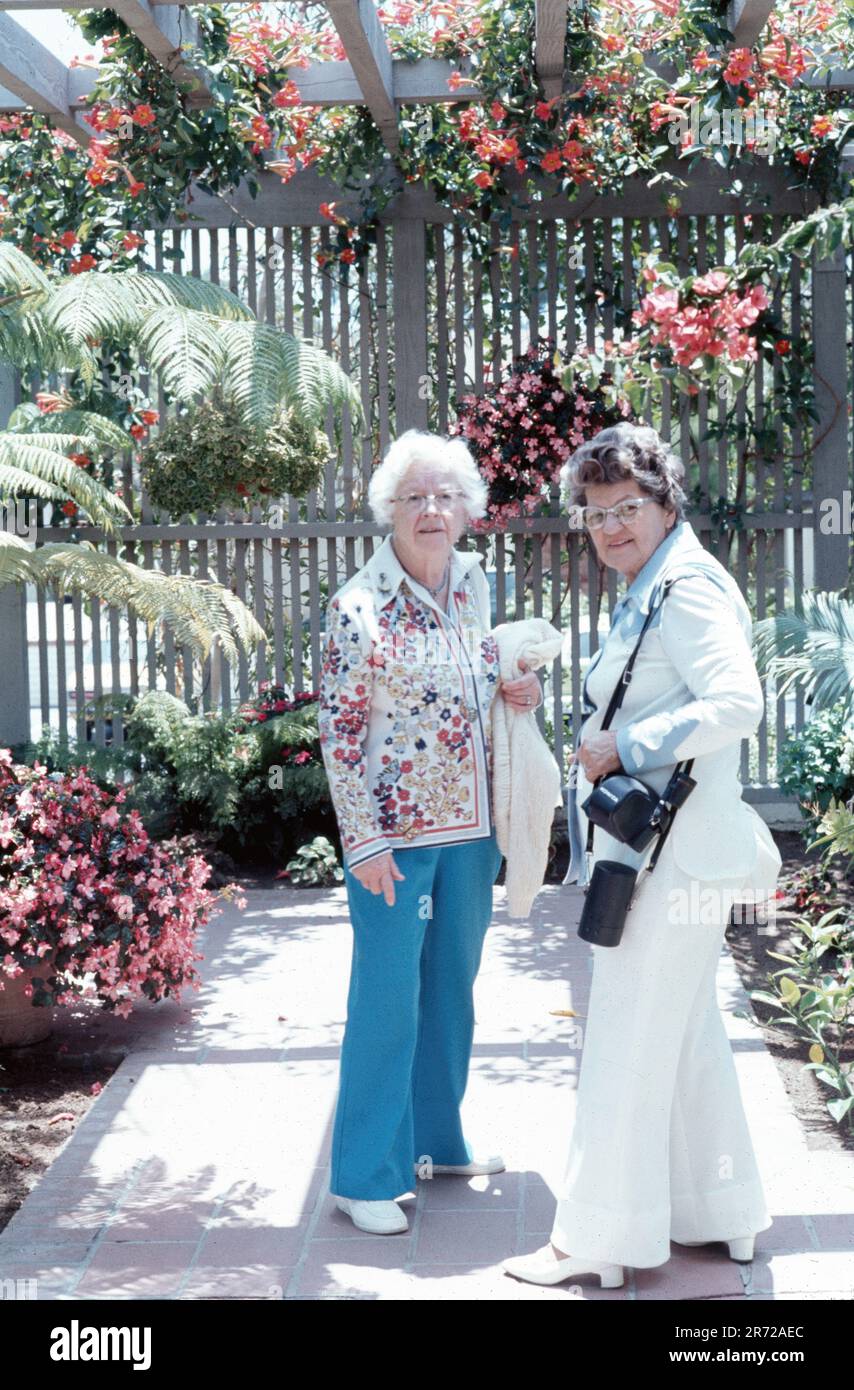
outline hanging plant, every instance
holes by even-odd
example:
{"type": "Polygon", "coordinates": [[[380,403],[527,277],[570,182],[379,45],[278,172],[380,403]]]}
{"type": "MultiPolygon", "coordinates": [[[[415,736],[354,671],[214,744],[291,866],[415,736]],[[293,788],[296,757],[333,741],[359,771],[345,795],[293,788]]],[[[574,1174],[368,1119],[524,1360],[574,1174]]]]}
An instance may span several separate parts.
{"type": "Polygon", "coordinates": [[[599,387],[578,381],[567,389],[556,372],[559,362],[553,339],[545,338],[532,343],[524,353],[514,358],[509,375],[480,394],[470,393],[454,401],[458,419],[448,432],[464,437],[489,485],[488,516],[472,524],[472,530],[483,532],[502,528],[508,520],[540,513],[566,459],[579,446],[603,428],[633,416],[627,397],[607,391],[610,379],[604,372],[599,387]]]}
{"type": "Polygon", "coordinates": [[[175,518],[197,512],[211,513],[222,507],[245,509],[254,504],[265,505],[286,497],[302,498],[318,483],[331,449],[325,431],[307,423],[290,408],[283,408],[264,431],[248,431],[236,407],[220,392],[214,392],[209,400],[192,406],[167,424],[140,454],[143,481],[153,504],[175,518]]]}

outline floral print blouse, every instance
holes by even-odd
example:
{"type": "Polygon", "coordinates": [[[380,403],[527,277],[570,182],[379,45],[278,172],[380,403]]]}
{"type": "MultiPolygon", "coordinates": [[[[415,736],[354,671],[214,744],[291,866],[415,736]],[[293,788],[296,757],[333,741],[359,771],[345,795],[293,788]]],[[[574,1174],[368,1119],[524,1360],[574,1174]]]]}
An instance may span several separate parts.
{"type": "Polygon", "coordinates": [[[445,615],[428,592],[401,567],[388,535],[369,562],[337,591],[327,607],[325,644],[320,677],[320,741],[348,869],[397,847],[439,846],[486,837],[492,833],[491,788],[491,709],[499,676],[497,644],[490,634],[490,594],[478,552],[452,551],[449,611],[445,615]]]}

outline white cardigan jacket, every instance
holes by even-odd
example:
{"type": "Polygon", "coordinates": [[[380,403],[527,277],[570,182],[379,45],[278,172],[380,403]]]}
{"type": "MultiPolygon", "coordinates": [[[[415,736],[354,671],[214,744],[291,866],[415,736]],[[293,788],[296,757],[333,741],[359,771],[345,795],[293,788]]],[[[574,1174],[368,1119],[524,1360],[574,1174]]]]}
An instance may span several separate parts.
{"type": "MultiPolygon", "coordinates": [[[[500,698],[493,705],[493,812],[498,846],[506,860],[505,884],[510,917],[526,918],[543,881],[555,805],[561,805],[561,772],[536,723],[534,711],[517,711],[500,698]]],[[[502,624],[492,631],[498,647],[500,679],[513,680],[521,676],[520,659],[533,671],[558,657],[563,642],[562,634],[544,619],[530,619],[502,624]]]]}

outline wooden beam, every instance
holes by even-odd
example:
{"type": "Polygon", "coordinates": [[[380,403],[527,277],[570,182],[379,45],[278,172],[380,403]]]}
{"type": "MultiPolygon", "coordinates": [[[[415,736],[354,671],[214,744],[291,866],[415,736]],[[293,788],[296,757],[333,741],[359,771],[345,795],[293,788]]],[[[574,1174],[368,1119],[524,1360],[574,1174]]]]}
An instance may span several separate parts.
{"type": "Polygon", "coordinates": [[[567,25],[567,0],[536,0],[535,19],[535,64],[547,101],[559,95],[563,89],[565,48],[567,25]]]}
{"type": "Polygon", "coordinates": [[[775,0],[731,0],[727,12],[726,26],[734,36],[734,47],[752,48],[759,38],[766,25],[774,6],[775,0]]]}
{"type": "Polygon", "coordinates": [[[147,0],[112,0],[112,9],[182,89],[191,105],[210,105],[211,95],[202,74],[185,60],[182,50],[182,43],[195,48],[200,47],[198,26],[184,6],[173,5],[160,7],[156,14],[147,0]]]}
{"type": "Polygon", "coordinates": [[[89,138],[70,108],[69,95],[68,70],[53,53],[9,15],[0,12],[0,84],[28,109],[37,111],[49,117],[52,124],[71,135],[81,144],[85,145],[89,138]]]}
{"type": "MultiPolygon", "coordinates": [[[[284,184],[273,172],[260,175],[258,197],[252,198],[245,186],[218,197],[195,190],[186,210],[202,219],[197,224],[172,217],[165,227],[224,227],[244,225],[261,227],[326,225],[318,210],[321,203],[336,201],[338,212],[357,221],[361,211],[357,193],[340,189],[332,180],[309,167],[284,184]]],[[[766,212],[769,198],[776,212],[802,216],[820,206],[817,193],[791,188],[789,173],[766,165],[752,171],[750,190],[737,196],[730,191],[731,173],[710,161],[687,174],[674,159],[667,163],[667,169],[687,179],[687,187],[679,192],[682,216],[766,212]]],[[[541,197],[533,199],[527,209],[518,213],[520,220],[565,218],[585,220],[624,216],[660,218],[665,215],[659,191],[642,177],[626,179],[623,195],[589,192],[570,198],[554,191],[555,183],[544,176],[540,181],[541,197]]],[[[409,184],[392,198],[380,218],[384,223],[410,219],[449,224],[454,219],[451,210],[438,202],[430,189],[423,184],[409,184]]],[[[393,171],[387,171],[380,183],[393,178],[393,171]]]]}
{"type": "Polygon", "coordinates": [[[385,144],[393,155],[399,150],[399,130],[394,98],[392,57],[372,0],[325,0],[327,10],[343,44],[362,93],[364,101],[380,131],[385,144]]]}

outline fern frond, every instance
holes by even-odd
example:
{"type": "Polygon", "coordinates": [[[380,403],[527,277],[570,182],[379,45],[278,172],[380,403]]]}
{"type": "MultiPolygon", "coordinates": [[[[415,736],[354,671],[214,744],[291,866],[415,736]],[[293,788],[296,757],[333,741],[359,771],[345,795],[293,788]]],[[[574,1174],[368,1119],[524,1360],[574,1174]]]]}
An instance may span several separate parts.
{"type": "Polygon", "coordinates": [[[96,412],[74,407],[44,414],[34,402],[24,402],[13,411],[8,421],[7,432],[32,435],[37,432],[43,435],[63,434],[84,436],[99,445],[116,451],[129,449],[133,445],[130,436],[117,424],[107,417],[96,412]]]}
{"type": "Polygon", "coordinates": [[[22,306],[26,305],[26,312],[31,312],[37,303],[43,302],[50,292],[51,284],[47,275],[33,260],[12,243],[7,241],[0,241],[0,294],[11,301],[18,300],[22,306]]]}
{"type": "Polygon", "coordinates": [[[218,378],[224,361],[224,346],[219,321],[195,310],[182,307],[167,306],[149,310],[136,333],[137,344],[152,373],[157,373],[164,389],[183,402],[188,402],[211,390],[218,378]]]}
{"type": "Polygon", "coordinates": [[[0,528],[0,587],[12,582],[33,582],[35,575],[32,559],[35,551],[23,538],[0,528]]]}
{"type": "Polygon", "coordinates": [[[127,340],[137,327],[139,320],[139,306],[127,287],[127,276],[120,273],[108,274],[90,271],[64,278],[52,292],[43,310],[44,319],[49,328],[77,350],[84,351],[106,338],[127,340]]]}
{"type": "Polygon", "coordinates": [[[190,646],[204,659],[218,640],[228,661],[236,662],[239,645],[249,652],[254,644],[268,637],[251,612],[229,589],[214,582],[184,575],[170,575],[158,570],[148,570],[99,550],[87,542],[76,544],[47,544],[33,553],[32,560],[40,582],[54,585],[61,596],[72,589],[98,598],[110,606],[130,610],[146,622],[150,636],[160,620],[171,629],[177,643],[190,646]]]}
{"type": "Polygon", "coordinates": [[[235,294],[221,286],[194,276],[162,271],[121,272],[125,279],[128,292],[139,306],[146,309],[171,306],[199,311],[227,320],[254,320],[254,313],[235,294]]]}
{"type": "Polygon", "coordinates": [[[779,693],[783,694],[794,688],[810,701],[815,711],[824,710],[842,700],[848,715],[854,714],[854,604],[841,592],[808,591],[801,596],[795,610],[758,621],[754,627],[754,653],[760,674],[773,674],[779,693]]]}
{"type": "Polygon", "coordinates": [[[355,384],[328,354],[307,341],[295,338],[269,325],[254,322],[221,324],[225,355],[223,384],[251,427],[263,428],[282,405],[290,406],[309,423],[322,426],[327,408],[340,409],[347,404],[356,425],[362,424],[361,402],[355,384]]]}
{"type": "Polygon", "coordinates": [[[66,452],[71,449],[82,452],[92,443],[84,437],[72,435],[23,435],[0,432],[0,494],[9,497],[34,496],[52,500],[72,500],[87,512],[93,523],[112,533],[119,521],[132,522],[132,516],[122,500],[66,457],[66,452]]]}

